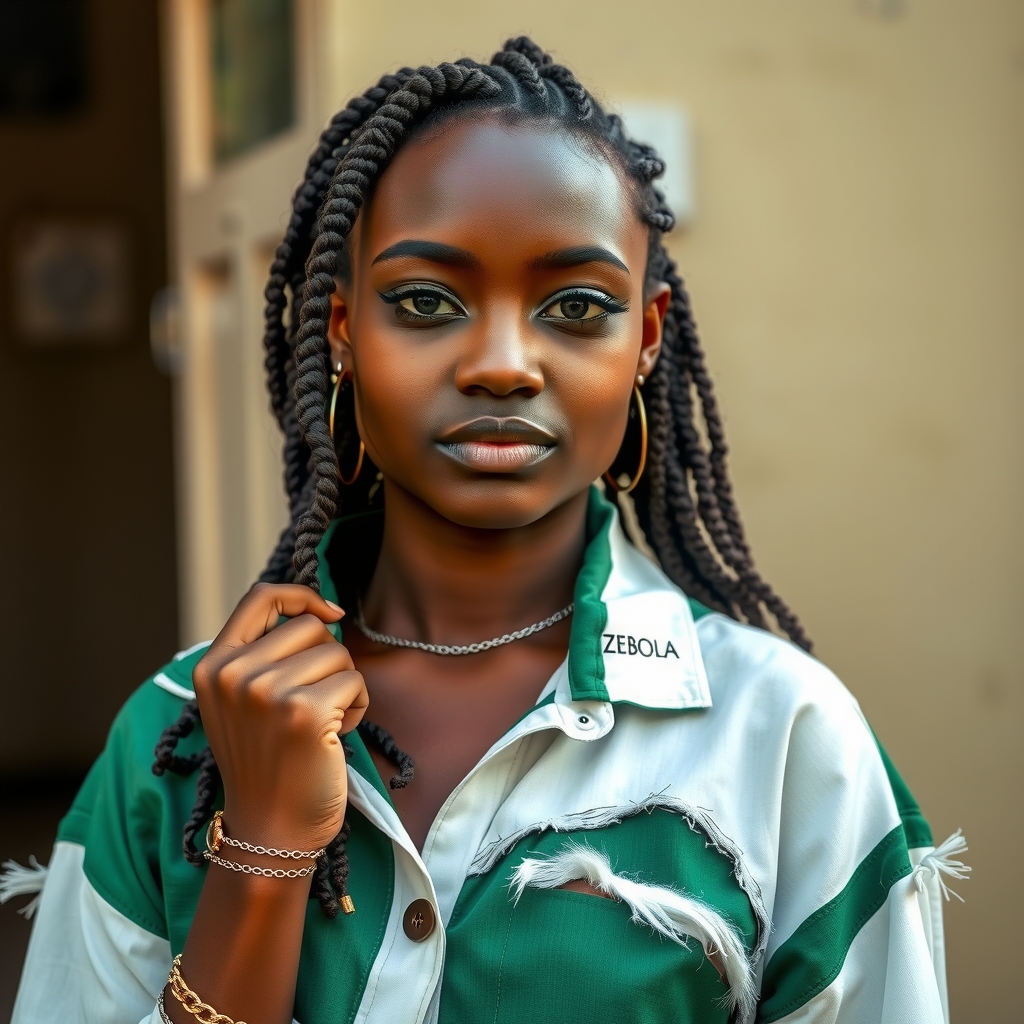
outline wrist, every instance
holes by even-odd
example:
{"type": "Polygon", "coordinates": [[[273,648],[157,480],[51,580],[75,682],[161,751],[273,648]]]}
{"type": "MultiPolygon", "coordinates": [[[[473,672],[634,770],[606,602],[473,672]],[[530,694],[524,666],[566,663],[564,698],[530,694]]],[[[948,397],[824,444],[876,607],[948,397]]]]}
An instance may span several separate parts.
{"type": "MultiPolygon", "coordinates": [[[[220,828],[225,839],[244,843],[246,847],[258,847],[266,851],[274,850],[281,854],[304,854],[304,857],[285,857],[289,860],[306,860],[315,859],[312,855],[322,852],[340,829],[340,821],[334,827],[312,827],[289,820],[280,818],[264,809],[255,813],[246,813],[227,803],[220,815],[220,828]]],[[[230,846],[233,854],[245,849],[228,842],[221,846],[222,855],[230,846]]],[[[212,818],[208,830],[214,824],[212,818]]],[[[274,854],[261,854],[265,857],[274,854]]]]}
{"type": "Polygon", "coordinates": [[[210,864],[241,874],[278,879],[293,879],[308,878],[315,871],[317,862],[325,853],[325,848],[297,849],[269,846],[228,835],[225,828],[223,811],[217,811],[209,823],[206,833],[206,849],[203,854],[210,864]]]}

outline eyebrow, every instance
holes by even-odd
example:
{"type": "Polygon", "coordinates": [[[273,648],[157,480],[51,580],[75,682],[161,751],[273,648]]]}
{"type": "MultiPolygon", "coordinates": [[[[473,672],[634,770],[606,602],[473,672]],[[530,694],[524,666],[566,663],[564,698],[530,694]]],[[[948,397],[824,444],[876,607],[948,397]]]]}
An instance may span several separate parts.
{"type": "Polygon", "coordinates": [[[434,263],[466,269],[478,269],[481,265],[480,260],[469,251],[456,247],[440,243],[421,240],[403,240],[382,251],[373,261],[373,265],[391,260],[407,257],[415,258],[434,263]]]}
{"type": "Polygon", "coordinates": [[[533,261],[531,265],[533,269],[545,270],[578,266],[593,262],[601,262],[610,264],[624,271],[629,275],[629,269],[622,261],[610,251],[600,246],[576,246],[553,251],[533,261]]]}

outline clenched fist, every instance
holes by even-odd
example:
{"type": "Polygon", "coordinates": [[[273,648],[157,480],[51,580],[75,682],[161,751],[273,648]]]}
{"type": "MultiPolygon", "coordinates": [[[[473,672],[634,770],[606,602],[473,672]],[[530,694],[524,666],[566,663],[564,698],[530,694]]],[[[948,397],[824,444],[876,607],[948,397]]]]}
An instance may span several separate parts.
{"type": "Polygon", "coordinates": [[[220,770],[225,792],[224,822],[229,835],[255,844],[286,849],[314,849],[326,846],[339,833],[347,802],[347,775],[340,735],[355,729],[369,705],[366,688],[345,647],[335,640],[325,624],[338,621],[345,613],[304,586],[258,584],[245,596],[194,671],[193,678],[204,729],[220,770]]]}

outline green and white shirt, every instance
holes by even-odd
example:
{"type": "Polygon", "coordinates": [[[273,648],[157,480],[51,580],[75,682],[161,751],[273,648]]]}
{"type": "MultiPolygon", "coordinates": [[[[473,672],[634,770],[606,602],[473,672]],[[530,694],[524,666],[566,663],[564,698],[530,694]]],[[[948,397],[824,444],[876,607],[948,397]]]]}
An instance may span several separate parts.
{"type": "MultiPolygon", "coordinates": [[[[690,602],[624,535],[613,507],[594,491],[588,514],[588,548],[577,583],[569,653],[530,711],[495,744],[439,810],[421,853],[410,839],[358,734],[349,737],[350,890],[357,912],[328,919],[309,901],[293,1015],[300,1024],[596,1024],[711,1024],[744,1021],[833,1024],[941,1024],[946,1019],[941,907],[929,828],[847,690],[824,666],[788,642],[690,602]],[[413,901],[428,900],[429,934],[410,939],[402,920],[413,901]],[[559,887],[582,876],[614,898],[559,887]]],[[[59,832],[31,940],[12,1024],[160,1024],[154,1005],[174,956],[184,945],[206,872],[183,859],[180,839],[195,798],[195,779],[150,772],[156,739],[191,696],[191,671],[206,645],[179,654],[130,697],[59,832]]],[[[327,536],[320,550],[324,596],[336,594],[326,566],[327,536]]],[[[206,746],[199,729],[180,744],[183,754],[206,746]]]]}

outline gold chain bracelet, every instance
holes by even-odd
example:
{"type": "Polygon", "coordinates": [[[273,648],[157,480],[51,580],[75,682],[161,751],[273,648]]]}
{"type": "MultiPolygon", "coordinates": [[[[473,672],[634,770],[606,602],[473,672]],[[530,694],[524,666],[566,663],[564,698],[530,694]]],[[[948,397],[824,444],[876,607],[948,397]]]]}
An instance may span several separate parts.
{"type": "Polygon", "coordinates": [[[219,1013],[209,1005],[204,1003],[196,993],[187,985],[180,971],[181,953],[174,958],[168,980],[172,993],[181,1005],[202,1024],[245,1024],[245,1021],[236,1021],[232,1018],[219,1013]]]}

